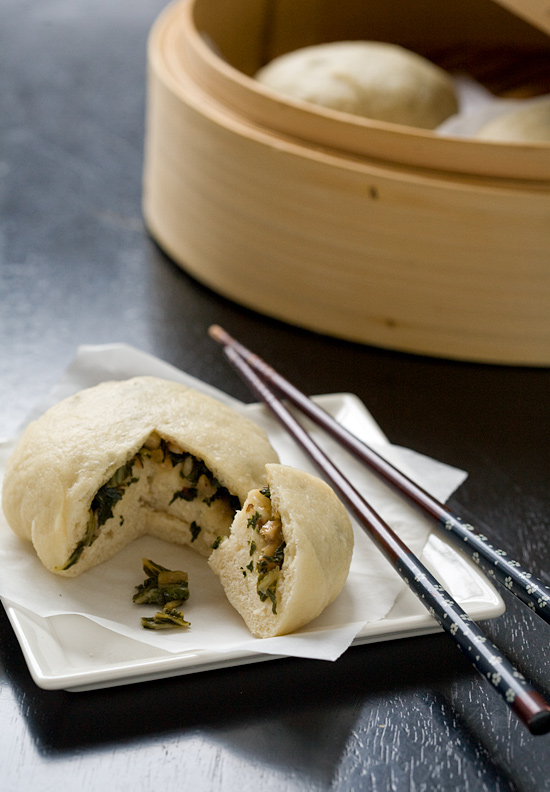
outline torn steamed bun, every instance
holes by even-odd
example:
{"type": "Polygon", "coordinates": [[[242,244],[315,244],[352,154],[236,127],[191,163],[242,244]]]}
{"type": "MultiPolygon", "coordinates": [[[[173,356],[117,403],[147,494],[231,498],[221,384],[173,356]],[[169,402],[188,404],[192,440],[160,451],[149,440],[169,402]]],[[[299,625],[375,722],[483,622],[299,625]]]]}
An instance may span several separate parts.
{"type": "Polygon", "coordinates": [[[1,501],[8,524],[17,535],[32,542],[43,565],[52,572],[72,577],[114,556],[121,548],[140,535],[150,534],[174,543],[189,545],[207,557],[216,538],[228,534],[235,514],[245,501],[250,489],[264,485],[266,463],[279,461],[263,429],[222,402],[174,382],[154,377],[136,377],[128,380],[104,383],[82,391],[60,402],[27,427],[7,464],[1,501]]]}
{"type": "Polygon", "coordinates": [[[340,593],[347,579],[353,548],[353,529],[346,510],[331,488],[322,480],[306,472],[279,464],[266,464],[267,487],[251,490],[242,509],[235,517],[229,538],[222,539],[207,561],[220,579],[228,599],[244,620],[253,635],[264,638],[293,632],[318,616],[340,593]]]}

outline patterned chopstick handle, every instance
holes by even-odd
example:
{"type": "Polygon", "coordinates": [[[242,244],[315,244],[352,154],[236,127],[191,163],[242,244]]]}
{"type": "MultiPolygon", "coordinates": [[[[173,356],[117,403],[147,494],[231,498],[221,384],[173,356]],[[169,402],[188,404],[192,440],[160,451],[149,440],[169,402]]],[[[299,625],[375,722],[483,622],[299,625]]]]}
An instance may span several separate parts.
{"type": "Polygon", "coordinates": [[[433,518],[443,527],[451,540],[463,550],[484,572],[488,577],[501,584],[543,619],[550,624],[550,588],[530,572],[523,569],[518,562],[509,558],[506,552],[493,546],[485,535],[471,525],[450,512],[446,507],[339,423],[334,418],[313,402],[267,363],[230,336],[227,332],[217,326],[210,329],[212,336],[220,342],[231,346],[252,368],[314,421],[339,440],[349,450],[386,481],[433,518]]]}
{"type": "Polygon", "coordinates": [[[452,598],[433,576],[413,554],[408,553],[406,559],[400,558],[395,565],[403,579],[420,600],[443,629],[452,636],[453,640],[476,668],[493,686],[508,705],[528,727],[533,734],[546,733],[550,727],[550,710],[544,700],[529,684],[522,673],[518,671],[477,625],[452,598]]]}
{"type": "Polygon", "coordinates": [[[505,551],[494,547],[486,536],[469,523],[454,515],[449,513],[441,519],[441,525],[466,553],[485,573],[489,577],[499,582],[543,619],[550,624],[550,588],[532,574],[521,567],[520,563],[510,558],[505,551]]]}
{"type": "Polygon", "coordinates": [[[550,706],[525,679],[446,591],[436,579],[368,503],[311,437],[243,357],[220,333],[213,335],[224,344],[224,351],[228,359],[256,395],[261,398],[323,473],[357,516],[362,527],[430,613],[466,655],[481,674],[486,677],[503,699],[534,735],[550,732],[550,706]]]}
{"type": "MultiPolygon", "coordinates": [[[[338,439],[356,456],[386,481],[437,521],[444,528],[450,539],[468,555],[490,579],[501,584],[544,620],[550,624],[550,588],[530,572],[524,569],[503,550],[493,546],[486,535],[477,530],[474,526],[453,514],[440,502],[344,427],[258,357],[246,349],[248,362],[265,376],[277,388],[313,420],[338,439]]],[[[240,350],[245,349],[237,344],[240,350]]]]}

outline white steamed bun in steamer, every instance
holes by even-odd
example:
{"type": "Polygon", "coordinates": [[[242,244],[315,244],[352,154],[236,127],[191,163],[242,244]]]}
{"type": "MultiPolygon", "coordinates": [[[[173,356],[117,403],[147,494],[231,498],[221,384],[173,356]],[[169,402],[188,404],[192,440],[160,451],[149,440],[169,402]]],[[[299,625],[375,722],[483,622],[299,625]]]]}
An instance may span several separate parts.
{"type": "Polygon", "coordinates": [[[550,142],[550,96],[543,100],[530,102],[524,106],[513,111],[502,114],[488,122],[478,131],[476,137],[485,140],[505,142],[550,142]]]}
{"type": "Polygon", "coordinates": [[[263,85],[284,95],[331,109],[386,122],[390,122],[422,128],[432,129],[457,112],[458,106],[452,79],[448,73],[427,59],[398,45],[374,41],[342,41],[309,46],[278,56],[256,73],[255,77],[263,85]]]}

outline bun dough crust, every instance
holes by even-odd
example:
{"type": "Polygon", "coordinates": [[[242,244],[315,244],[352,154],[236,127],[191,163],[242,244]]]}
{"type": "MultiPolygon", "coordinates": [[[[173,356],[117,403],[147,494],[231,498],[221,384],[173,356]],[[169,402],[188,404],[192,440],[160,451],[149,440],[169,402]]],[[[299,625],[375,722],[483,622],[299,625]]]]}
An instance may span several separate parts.
{"type": "Polygon", "coordinates": [[[505,142],[527,142],[531,141],[550,142],[550,98],[530,103],[524,107],[502,115],[485,124],[478,132],[476,137],[480,139],[505,142]]]}
{"type": "Polygon", "coordinates": [[[106,383],[81,391],[59,403],[27,427],[6,467],[2,504],[6,518],[17,535],[32,542],[41,561],[51,571],[72,577],[107,559],[140,534],[149,533],[174,542],[190,544],[206,556],[218,535],[228,534],[235,511],[251,489],[261,486],[265,479],[265,463],[279,461],[264,431],[223,403],[179,384],[154,377],[138,377],[123,381],[106,383]],[[63,569],[90,528],[90,510],[98,491],[108,483],[112,485],[103,501],[104,513],[112,506],[112,516],[104,522],[92,543],[81,550],[77,560],[63,569]],[[120,477],[122,497],[110,498],[120,477]],[[202,462],[208,473],[195,481],[202,462]],[[192,480],[184,479],[183,472],[193,466],[192,480]]]}
{"type": "Polygon", "coordinates": [[[322,480],[306,472],[278,464],[267,464],[266,470],[270,499],[257,492],[251,492],[242,510],[236,514],[229,539],[224,539],[207,561],[220,578],[227,597],[255,636],[262,638],[293,632],[319,615],[340,593],[347,579],[353,548],[353,530],[346,510],[331,488],[322,480]],[[276,524],[280,520],[280,534],[276,541],[284,540],[284,559],[280,568],[270,571],[275,580],[271,598],[261,599],[257,591],[263,587],[257,567],[272,536],[264,537],[258,527],[263,524],[270,533],[270,523],[276,524]]]}
{"type": "Polygon", "coordinates": [[[417,54],[396,45],[380,42],[345,41],[309,46],[280,56],[258,71],[255,78],[265,86],[296,99],[313,103],[327,108],[373,119],[429,129],[433,129],[459,110],[452,80],[444,70],[417,54]]]}

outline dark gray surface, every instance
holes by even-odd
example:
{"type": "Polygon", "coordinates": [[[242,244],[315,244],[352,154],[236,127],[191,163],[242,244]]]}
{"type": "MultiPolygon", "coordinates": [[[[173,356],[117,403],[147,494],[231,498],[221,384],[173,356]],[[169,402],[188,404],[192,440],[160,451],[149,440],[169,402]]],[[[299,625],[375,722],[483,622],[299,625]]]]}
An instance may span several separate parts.
{"type": "MultiPolygon", "coordinates": [[[[80,345],[124,341],[157,355],[245,401],[251,397],[205,332],[211,322],[221,323],[309,393],[348,391],[358,394],[392,440],[470,472],[456,498],[492,525],[494,540],[548,582],[550,570],[548,461],[550,372],[438,361],[358,346],[295,329],[246,311],[197,284],[162,254],[147,236],[140,213],[146,35],[163,2],[159,0],[4,0],[0,8],[0,435],[10,435],[37,399],[55,382],[80,345]]],[[[531,737],[470,667],[447,638],[441,635],[350,649],[337,663],[285,660],[89,693],[44,692],[33,684],[3,609],[0,618],[0,790],[117,789],[264,790],[470,790],[540,792],[549,789],[550,737],[531,737]]],[[[491,635],[547,696],[550,692],[549,627],[506,595],[507,614],[486,625],[491,635]]]]}

